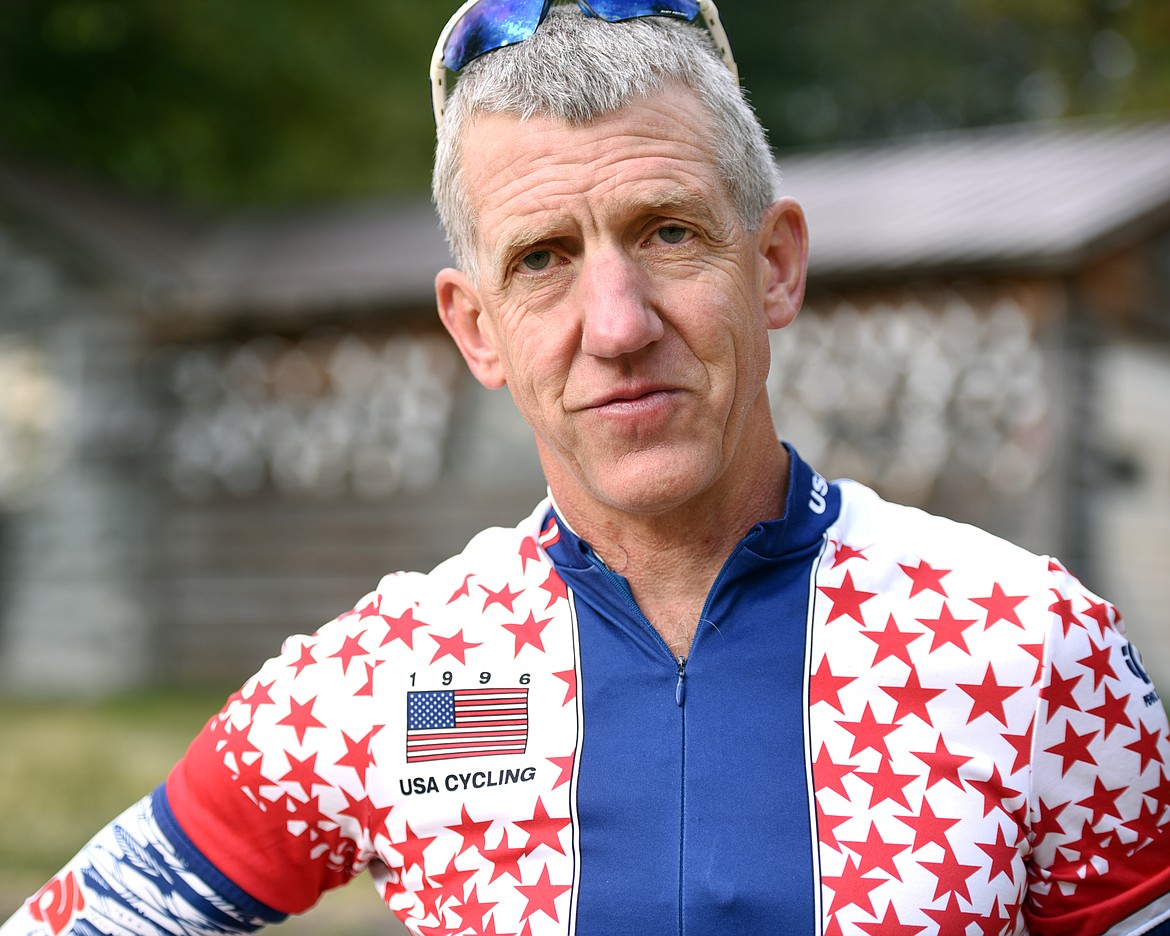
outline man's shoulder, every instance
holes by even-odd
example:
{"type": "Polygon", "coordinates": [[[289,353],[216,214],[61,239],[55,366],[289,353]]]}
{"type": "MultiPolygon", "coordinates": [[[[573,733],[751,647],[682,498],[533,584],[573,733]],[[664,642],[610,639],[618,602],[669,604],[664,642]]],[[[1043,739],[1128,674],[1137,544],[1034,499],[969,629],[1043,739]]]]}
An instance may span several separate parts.
{"type": "Polygon", "coordinates": [[[929,563],[932,567],[981,569],[994,576],[1011,572],[1015,575],[1045,576],[1052,571],[1053,559],[1032,552],[982,528],[928,512],[920,508],[886,500],[871,488],[853,481],[837,481],[841,495],[841,512],[829,535],[830,540],[858,549],[864,548],[871,559],[883,557],[889,561],[903,562],[912,559],[929,563]]]}

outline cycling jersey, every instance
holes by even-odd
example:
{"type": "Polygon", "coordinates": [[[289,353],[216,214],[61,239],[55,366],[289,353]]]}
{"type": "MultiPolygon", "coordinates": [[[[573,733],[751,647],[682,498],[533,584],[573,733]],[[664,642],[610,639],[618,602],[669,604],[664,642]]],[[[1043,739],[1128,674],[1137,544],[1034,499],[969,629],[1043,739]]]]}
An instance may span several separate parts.
{"type": "Polygon", "coordinates": [[[2,934],[244,931],[310,908],[324,891],[366,871],[388,906],[417,934],[972,934],[1139,934],[1170,918],[1170,752],[1165,712],[1115,612],[1061,567],[977,530],[886,502],[855,482],[827,483],[794,455],[785,517],[755,526],[733,551],[711,589],[689,654],[677,660],[637,607],[626,581],[603,563],[546,502],[515,530],[490,529],[429,574],[391,574],[354,609],[310,636],[295,636],[210,721],[161,789],[105,831],[2,934]]]}

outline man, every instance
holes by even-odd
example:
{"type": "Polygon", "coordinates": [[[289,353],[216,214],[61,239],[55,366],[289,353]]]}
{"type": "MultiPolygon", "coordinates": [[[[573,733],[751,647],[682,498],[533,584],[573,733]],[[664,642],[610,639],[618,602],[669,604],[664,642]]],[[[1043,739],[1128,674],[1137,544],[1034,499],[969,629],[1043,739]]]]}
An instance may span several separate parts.
{"type": "Polygon", "coordinates": [[[438,310],[475,376],[489,388],[507,387],[533,431],[552,496],[515,530],[487,530],[432,573],[390,575],[352,611],[308,637],[295,637],[210,722],[162,787],[113,823],[3,929],[2,933],[244,932],[310,907],[322,892],[367,870],[389,907],[417,934],[1075,934],[1170,933],[1170,745],[1165,714],[1110,606],[1091,595],[1054,560],[1033,556],[978,531],[889,504],[855,483],[828,484],[776,438],[767,401],[768,331],[790,323],[803,299],[807,237],[799,205],[773,196],[776,179],[762,131],[741,97],[713,6],[701,5],[715,45],[693,24],[694,2],[593,4],[611,23],[570,6],[516,13],[517,2],[467,3],[439,45],[461,77],[449,103],[436,65],[436,197],[459,267],[437,275],[438,310]]]}

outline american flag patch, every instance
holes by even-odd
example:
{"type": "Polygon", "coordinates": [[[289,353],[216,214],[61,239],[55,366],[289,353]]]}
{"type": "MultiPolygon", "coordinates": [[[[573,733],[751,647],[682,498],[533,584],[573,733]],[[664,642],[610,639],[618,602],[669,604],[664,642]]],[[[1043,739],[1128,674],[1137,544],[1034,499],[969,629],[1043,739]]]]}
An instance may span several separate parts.
{"type": "Polygon", "coordinates": [[[525,753],[528,729],[527,688],[482,689],[468,689],[407,692],[407,762],[411,763],[458,758],[525,753]]]}

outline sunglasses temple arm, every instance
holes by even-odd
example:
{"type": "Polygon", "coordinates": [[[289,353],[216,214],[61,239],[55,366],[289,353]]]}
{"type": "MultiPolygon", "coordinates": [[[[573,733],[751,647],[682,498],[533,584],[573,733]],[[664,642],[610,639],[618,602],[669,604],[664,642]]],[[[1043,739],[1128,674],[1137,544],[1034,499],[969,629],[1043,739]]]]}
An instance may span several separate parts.
{"type": "Polygon", "coordinates": [[[718,11],[712,0],[698,0],[700,11],[706,26],[714,42],[726,65],[732,74],[737,84],[739,83],[739,75],[738,68],[733,55],[728,37],[721,23],[718,11]]]}

